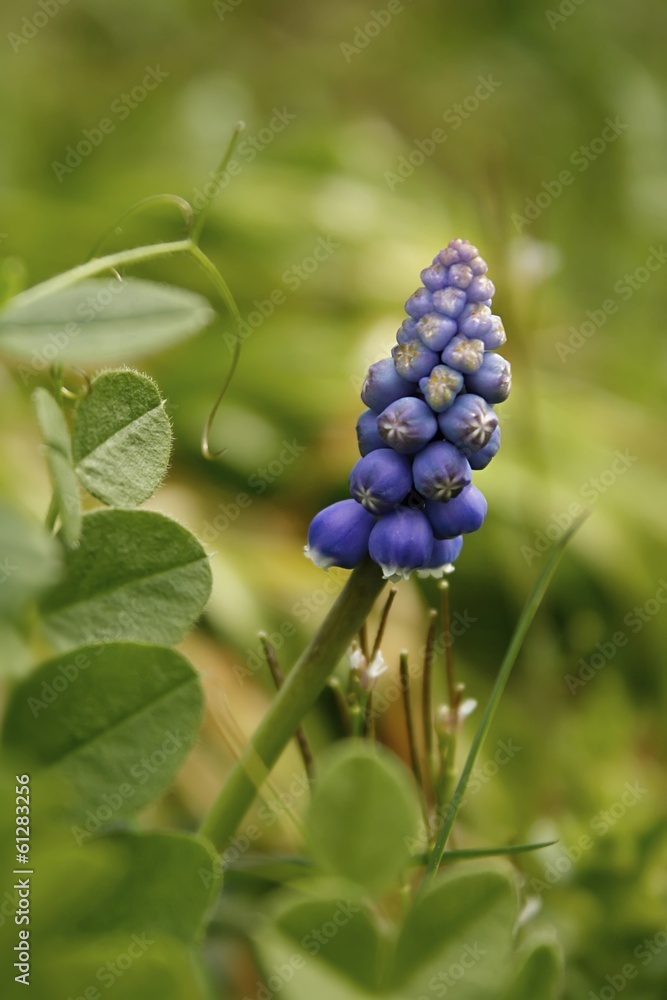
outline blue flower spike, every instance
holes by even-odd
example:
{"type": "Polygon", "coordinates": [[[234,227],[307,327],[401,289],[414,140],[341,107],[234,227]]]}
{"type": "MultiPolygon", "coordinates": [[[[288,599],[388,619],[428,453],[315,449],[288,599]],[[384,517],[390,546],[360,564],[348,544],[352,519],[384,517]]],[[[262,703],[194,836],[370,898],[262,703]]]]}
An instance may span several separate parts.
{"type": "Polygon", "coordinates": [[[368,556],[380,566],[386,579],[407,579],[412,574],[440,577],[452,571],[462,549],[464,535],[479,530],[487,514],[487,500],[472,482],[472,474],[487,467],[500,448],[500,430],[494,406],[506,400],[511,387],[510,363],[496,352],[507,340],[502,319],[491,311],[495,287],[487,274],[488,268],[475,245],[457,238],[438,253],[420,275],[422,284],[405,303],[406,316],[398,330],[392,356],[370,366],[361,394],[366,409],[356,422],[360,456],[350,475],[351,497],[321,510],[310,525],[306,554],[319,566],[351,569],[368,556]]]}

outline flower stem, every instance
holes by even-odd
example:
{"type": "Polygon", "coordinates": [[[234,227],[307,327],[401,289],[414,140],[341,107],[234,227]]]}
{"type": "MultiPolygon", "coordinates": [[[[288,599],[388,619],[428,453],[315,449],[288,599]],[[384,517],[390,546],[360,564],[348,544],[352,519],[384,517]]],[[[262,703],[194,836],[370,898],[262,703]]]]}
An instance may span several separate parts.
{"type": "Polygon", "coordinates": [[[259,789],[325,685],[336,665],[369,613],[384,584],[379,567],[367,558],[353,572],[320,628],[288,676],[250,742],[234,765],[225,783],[203,823],[201,833],[209,839],[219,851],[223,851],[250,807],[259,789]]]}

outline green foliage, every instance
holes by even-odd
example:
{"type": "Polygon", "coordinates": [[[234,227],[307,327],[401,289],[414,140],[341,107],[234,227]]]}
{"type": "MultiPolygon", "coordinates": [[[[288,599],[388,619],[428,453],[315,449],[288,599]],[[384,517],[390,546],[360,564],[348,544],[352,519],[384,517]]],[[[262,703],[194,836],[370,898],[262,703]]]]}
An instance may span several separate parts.
{"type": "Polygon", "coordinates": [[[44,628],[55,644],[61,649],[112,638],[169,644],[179,642],[201,614],[210,594],[211,572],[207,556],[200,544],[189,531],[173,520],[154,511],[97,510],[84,516],[80,545],[66,554],[64,578],[58,586],[44,596],[41,602],[44,628]]]}
{"type": "Polygon", "coordinates": [[[26,516],[18,513],[4,501],[0,501],[0,553],[2,557],[2,582],[0,586],[0,616],[18,612],[26,602],[50,585],[54,583],[60,573],[61,563],[60,549],[54,539],[38,524],[26,516]]]}
{"type": "Polygon", "coordinates": [[[46,456],[54,488],[54,497],[62,525],[62,536],[66,544],[71,547],[78,545],[82,528],[82,513],[77,482],[73,464],[70,434],[64,415],[53,396],[46,389],[38,388],[33,392],[33,400],[46,451],[46,456]]]}
{"type": "Polygon", "coordinates": [[[165,647],[125,643],[106,643],[95,646],[85,646],[48,661],[15,687],[11,695],[3,732],[3,745],[25,769],[33,767],[45,783],[56,778],[74,793],[73,809],[78,822],[89,821],[90,811],[99,827],[108,810],[115,821],[133,814],[167,788],[195,739],[203,712],[202,695],[197,673],[180,653],[165,647]]]}
{"type": "Polygon", "coordinates": [[[68,364],[104,363],[124,361],[179,342],[197,333],[210,323],[213,313],[207,301],[195,293],[167,285],[135,279],[120,282],[113,278],[91,279],[51,291],[38,286],[13,298],[0,314],[0,351],[22,360],[34,362],[36,356],[68,364]]]}
{"type": "Polygon", "coordinates": [[[89,393],[78,402],[73,423],[72,444],[76,473],[80,481],[90,493],[109,506],[130,507],[139,505],[149,498],[161,483],[167,470],[171,448],[171,426],[157,387],[149,377],[130,370],[104,371],[92,381],[89,393]]]}
{"type": "Polygon", "coordinates": [[[562,986],[562,957],[559,947],[551,940],[538,940],[530,942],[520,956],[520,966],[515,980],[502,1000],[557,1000],[562,986]]]}
{"type": "Polygon", "coordinates": [[[372,889],[385,888],[396,882],[409,860],[409,842],[415,837],[419,820],[419,800],[415,786],[405,767],[394,757],[381,748],[351,741],[330,751],[323,765],[306,818],[306,835],[311,853],[326,870],[372,889]]]}

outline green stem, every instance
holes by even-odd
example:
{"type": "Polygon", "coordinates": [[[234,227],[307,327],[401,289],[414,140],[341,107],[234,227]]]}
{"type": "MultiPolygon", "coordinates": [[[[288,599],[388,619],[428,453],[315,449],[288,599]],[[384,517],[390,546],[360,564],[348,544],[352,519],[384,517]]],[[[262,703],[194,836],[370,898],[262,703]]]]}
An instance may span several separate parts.
{"type": "Polygon", "coordinates": [[[490,727],[502,694],[531,624],[544,596],[564,549],[572,536],[588,514],[583,514],[562,537],[552,550],[524,608],[509,645],[481,721],[474,738],[444,822],[439,831],[420,889],[420,894],[424,892],[435,876],[441,863],[449,836],[464,798],[470,776],[479,751],[490,727]]]}
{"type": "Polygon", "coordinates": [[[201,831],[220,852],[224,850],[252,803],[258,790],[324,687],[328,678],[370,611],[384,585],[379,566],[367,559],[354,570],[323,623],[285,681],[250,742],[234,765],[224,785],[204,821],[201,831]]]}
{"type": "Polygon", "coordinates": [[[60,506],[58,495],[54,493],[51,499],[45,520],[45,526],[48,531],[53,531],[59,514],[60,506]]]}
{"type": "Polygon", "coordinates": [[[67,288],[106,270],[170,255],[175,253],[192,252],[194,245],[190,239],[175,241],[128,249],[91,260],[36,285],[17,295],[12,301],[18,304],[26,305],[67,288]]]}

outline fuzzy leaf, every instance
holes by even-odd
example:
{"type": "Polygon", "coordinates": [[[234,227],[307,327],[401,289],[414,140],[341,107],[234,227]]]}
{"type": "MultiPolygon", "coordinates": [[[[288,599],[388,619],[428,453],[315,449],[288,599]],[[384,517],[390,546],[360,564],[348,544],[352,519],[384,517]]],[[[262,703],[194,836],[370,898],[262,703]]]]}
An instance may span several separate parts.
{"type": "Polygon", "coordinates": [[[46,456],[54,489],[58,500],[63,539],[68,546],[77,546],[80,537],[82,525],[82,513],[77,480],[74,470],[69,430],[62,411],[53,397],[46,389],[38,388],[33,392],[33,400],[39,425],[46,449],[46,456]]]}
{"type": "Polygon", "coordinates": [[[29,289],[12,299],[0,314],[0,351],[32,363],[38,371],[55,361],[62,364],[106,363],[123,361],[169,346],[197,333],[210,323],[214,314],[207,300],[195,293],[168,285],[137,279],[118,280],[113,278],[87,280],[61,290],[35,298],[33,290],[29,289]]]}
{"type": "Polygon", "coordinates": [[[4,502],[0,502],[0,613],[15,614],[25,602],[42,590],[55,582],[61,570],[60,548],[55,540],[35,521],[20,514],[4,502]]]}
{"type": "Polygon", "coordinates": [[[107,822],[130,816],[166,789],[194,741],[203,713],[203,698],[197,673],[180,653],[169,648],[128,643],[110,643],[93,646],[85,646],[44,663],[12,691],[3,734],[4,745],[46,782],[58,780],[71,789],[74,797],[73,809],[82,827],[77,837],[80,843],[107,822]]]}
{"type": "Polygon", "coordinates": [[[171,448],[171,427],[156,385],[148,376],[130,370],[104,371],[93,380],[89,394],[79,401],[73,422],[72,443],[76,473],[80,481],[90,493],[109,506],[124,507],[137,506],[149,498],[161,483],[167,470],[171,448]]]}
{"type": "Polygon", "coordinates": [[[55,644],[61,649],[92,642],[120,639],[168,644],[178,643],[202,612],[211,591],[211,572],[207,556],[197,539],[184,527],[163,515],[149,511],[114,510],[96,511],[84,516],[80,547],[67,553],[64,578],[58,587],[45,594],[41,604],[45,629],[55,644]]]}
{"type": "Polygon", "coordinates": [[[306,819],[306,835],[312,854],[324,869],[372,889],[385,888],[396,882],[409,862],[409,841],[416,835],[419,818],[419,804],[416,790],[407,771],[397,758],[379,747],[372,748],[363,743],[350,740],[330,752],[318,779],[306,819]]]}

